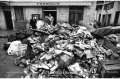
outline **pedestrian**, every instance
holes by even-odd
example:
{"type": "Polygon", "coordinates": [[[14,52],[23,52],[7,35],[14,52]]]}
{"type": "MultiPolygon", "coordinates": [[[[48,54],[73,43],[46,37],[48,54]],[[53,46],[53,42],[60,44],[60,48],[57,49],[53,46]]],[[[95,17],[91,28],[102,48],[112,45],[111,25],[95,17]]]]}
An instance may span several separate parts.
{"type": "Polygon", "coordinates": [[[36,21],[37,23],[36,17],[32,17],[34,18],[30,19],[30,24],[32,27],[32,29],[36,29],[36,21]]]}
{"type": "Polygon", "coordinates": [[[54,17],[50,14],[49,13],[49,17],[48,17],[50,21],[50,25],[53,25],[54,17]]]}

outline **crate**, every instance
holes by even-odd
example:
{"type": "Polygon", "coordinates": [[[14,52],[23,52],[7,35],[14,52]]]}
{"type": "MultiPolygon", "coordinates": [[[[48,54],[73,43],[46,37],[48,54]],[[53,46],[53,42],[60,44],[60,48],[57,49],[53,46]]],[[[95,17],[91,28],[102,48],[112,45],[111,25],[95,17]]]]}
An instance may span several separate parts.
{"type": "Polygon", "coordinates": [[[120,59],[109,60],[105,59],[100,61],[99,60],[98,71],[98,72],[101,78],[111,78],[120,77],[120,59]]]}

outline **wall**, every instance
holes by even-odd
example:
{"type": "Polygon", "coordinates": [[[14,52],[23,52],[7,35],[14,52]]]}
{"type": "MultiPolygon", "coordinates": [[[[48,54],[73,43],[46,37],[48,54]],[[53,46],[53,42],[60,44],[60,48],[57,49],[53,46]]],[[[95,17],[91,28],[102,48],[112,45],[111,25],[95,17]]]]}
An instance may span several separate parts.
{"type": "Polygon", "coordinates": [[[42,15],[42,8],[40,7],[23,7],[24,16],[24,20],[28,23],[26,23],[26,28],[30,27],[29,26],[30,20],[32,18],[32,14],[39,14],[41,19],[42,15]]]}
{"type": "Polygon", "coordinates": [[[62,7],[57,7],[57,21],[69,21],[69,7],[64,7],[66,6],[62,7]]]}
{"type": "Polygon", "coordinates": [[[120,11],[120,1],[116,1],[116,5],[114,6],[116,6],[116,10],[119,11],[120,11]]]}
{"type": "Polygon", "coordinates": [[[32,19],[31,15],[34,14],[40,14],[40,19],[42,16],[42,8],[40,7],[23,7],[24,14],[24,18],[25,20],[30,21],[31,17],[32,19]]]}
{"type": "Polygon", "coordinates": [[[3,11],[1,5],[0,7],[0,30],[3,29],[1,30],[6,30],[7,28],[6,27],[6,23],[3,11]]]}
{"type": "Polygon", "coordinates": [[[87,23],[89,23],[94,22],[92,21],[96,19],[96,1],[92,1],[92,5],[90,6],[88,6],[84,7],[84,11],[83,15],[84,13],[83,17],[83,21],[87,23]]]}

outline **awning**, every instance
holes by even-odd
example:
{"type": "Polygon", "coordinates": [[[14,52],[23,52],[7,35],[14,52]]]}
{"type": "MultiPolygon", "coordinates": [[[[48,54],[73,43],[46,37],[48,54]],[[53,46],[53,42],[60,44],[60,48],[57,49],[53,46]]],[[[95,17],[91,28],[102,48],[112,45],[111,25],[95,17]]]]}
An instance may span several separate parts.
{"type": "Polygon", "coordinates": [[[10,5],[13,6],[88,6],[92,5],[92,2],[91,1],[85,2],[87,1],[80,1],[82,2],[78,1],[73,2],[75,1],[69,2],[71,1],[65,2],[61,1],[63,2],[57,2],[59,1],[55,2],[45,2],[41,1],[43,2],[10,2],[10,5]]]}

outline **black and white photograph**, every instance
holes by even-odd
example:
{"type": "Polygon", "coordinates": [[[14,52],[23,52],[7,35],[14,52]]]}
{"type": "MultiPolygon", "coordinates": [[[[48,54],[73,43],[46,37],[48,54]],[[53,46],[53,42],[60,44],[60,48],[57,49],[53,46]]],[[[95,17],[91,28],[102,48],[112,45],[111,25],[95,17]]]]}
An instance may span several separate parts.
{"type": "Polygon", "coordinates": [[[0,0],[0,78],[19,78],[23,79],[38,78],[93,78],[120,78],[120,1],[110,0],[52,0],[0,0]]]}

